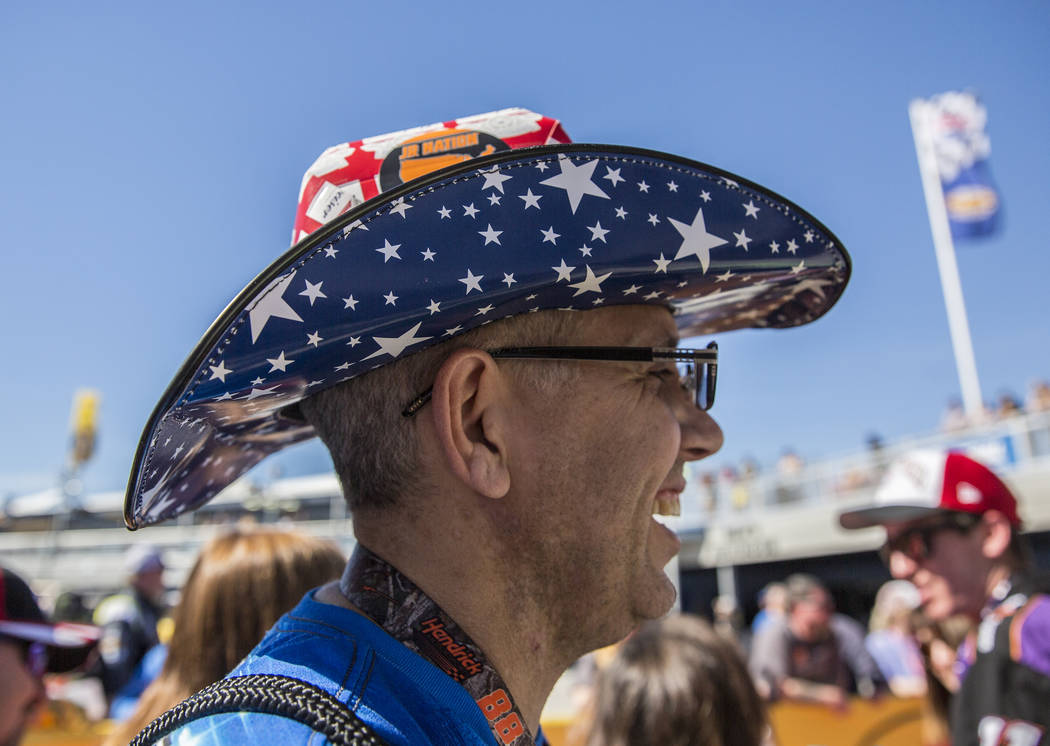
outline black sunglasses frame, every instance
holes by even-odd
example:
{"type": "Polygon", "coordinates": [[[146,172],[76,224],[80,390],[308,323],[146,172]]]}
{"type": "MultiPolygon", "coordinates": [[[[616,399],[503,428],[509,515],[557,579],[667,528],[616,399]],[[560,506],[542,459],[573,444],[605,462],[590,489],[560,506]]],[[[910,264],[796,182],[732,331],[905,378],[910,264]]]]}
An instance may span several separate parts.
{"type": "Polygon", "coordinates": [[[896,552],[903,554],[914,562],[922,560],[930,556],[933,536],[942,531],[947,530],[965,533],[973,529],[982,520],[980,515],[956,511],[944,513],[936,519],[907,528],[892,540],[888,540],[878,549],[878,553],[884,564],[889,567],[892,554],[896,552]],[[914,539],[918,539],[917,545],[914,539]]]}
{"type": "MultiPolygon", "coordinates": [[[[638,347],[583,346],[510,347],[486,351],[495,359],[569,360],[619,362],[651,362],[659,360],[670,360],[693,363],[696,371],[692,374],[696,383],[695,390],[695,405],[703,411],[708,411],[713,406],[717,384],[718,352],[717,342],[712,341],[703,349],[638,347]]],[[[432,395],[432,386],[412,400],[402,411],[402,417],[411,417],[429,401],[432,395]]]]}

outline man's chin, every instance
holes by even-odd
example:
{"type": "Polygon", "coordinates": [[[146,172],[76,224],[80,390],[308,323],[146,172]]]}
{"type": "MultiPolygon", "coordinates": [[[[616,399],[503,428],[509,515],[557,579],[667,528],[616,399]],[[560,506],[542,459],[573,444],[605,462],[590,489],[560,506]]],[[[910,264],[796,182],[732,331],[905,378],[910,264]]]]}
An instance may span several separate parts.
{"type": "Polygon", "coordinates": [[[643,598],[639,600],[636,610],[636,615],[639,623],[648,620],[659,619],[667,615],[674,607],[677,600],[677,589],[665,572],[659,572],[660,577],[654,584],[647,588],[643,598]]]}

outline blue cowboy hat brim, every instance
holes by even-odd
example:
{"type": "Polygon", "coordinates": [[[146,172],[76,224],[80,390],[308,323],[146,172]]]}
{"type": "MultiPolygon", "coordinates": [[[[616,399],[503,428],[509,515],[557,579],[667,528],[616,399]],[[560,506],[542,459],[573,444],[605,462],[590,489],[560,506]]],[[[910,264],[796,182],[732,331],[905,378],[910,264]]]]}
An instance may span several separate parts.
{"type": "Polygon", "coordinates": [[[831,309],[847,285],[851,269],[848,253],[832,233],[804,210],[769,190],[714,167],[672,155],[627,147],[572,144],[510,150],[431,173],[365,202],[296,245],[253,280],[219,316],[189,356],[150,417],[136,453],[125,501],[125,521],[130,529],[158,522],[199,507],[268,454],[314,436],[311,427],[280,412],[311,394],[490,321],[538,309],[592,309],[600,305],[655,304],[671,307],[683,338],[747,327],[791,327],[811,322],[831,309]]]}

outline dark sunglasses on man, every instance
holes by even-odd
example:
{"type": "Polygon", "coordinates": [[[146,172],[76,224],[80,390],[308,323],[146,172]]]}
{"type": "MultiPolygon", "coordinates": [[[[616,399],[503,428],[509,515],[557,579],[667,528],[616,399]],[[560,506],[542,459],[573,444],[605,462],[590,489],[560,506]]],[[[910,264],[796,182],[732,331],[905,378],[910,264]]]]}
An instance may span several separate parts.
{"type": "Polygon", "coordinates": [[[982,520],[979,515],[955,511],[947,511],[937,517],[910,527],[888,540],[878,551],[883,561],[888,567],[892,553],[899,552],[914,562],[918,562],[930,556],[933,537],[938,533],[946,530],[967,533],[982,520]]]}

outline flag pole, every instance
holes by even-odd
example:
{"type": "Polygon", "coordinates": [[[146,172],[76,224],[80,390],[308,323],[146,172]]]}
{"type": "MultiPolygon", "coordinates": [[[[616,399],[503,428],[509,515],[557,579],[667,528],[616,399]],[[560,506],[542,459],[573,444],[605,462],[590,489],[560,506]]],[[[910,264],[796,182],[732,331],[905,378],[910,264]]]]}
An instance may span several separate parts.
{"type": "Polygon", "coordinates": [[[949,327],[965,411],[971,422],[978,422],[983,412],[983,403],[947,211],[940,177],[929,119],[931,115],[929,105],[921,99],[914,99],[908,107],[926,203],[949,323],[949,327]]]}

